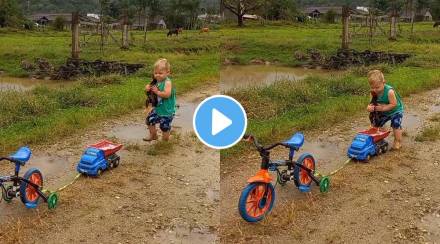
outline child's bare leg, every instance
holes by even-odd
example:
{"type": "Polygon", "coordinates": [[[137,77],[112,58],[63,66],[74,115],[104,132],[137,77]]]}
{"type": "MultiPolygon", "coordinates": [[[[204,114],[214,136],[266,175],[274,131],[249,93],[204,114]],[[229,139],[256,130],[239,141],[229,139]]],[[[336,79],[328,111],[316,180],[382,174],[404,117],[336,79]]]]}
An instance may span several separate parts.
{"type": "Polygon", "coordinates": [[[162,140],[164,141],[168,141],[170,137],[170,131],[166,131],[168,132],[162,132],[162,140]]]}
{"type": "Polygon", "coordinates": [[[157,140],[157,133],[156,126],[154,125],[150,125],[148,126],[149,132],[149,137],[142,140],[147,141],[157,140]]]}
{"type": "Polygon", "coordinates": [[[392,130],[394,131],[394,142],[393,149],[399,149],[401,148],[402,134],[402,129],[396,129],[392,130]]]}

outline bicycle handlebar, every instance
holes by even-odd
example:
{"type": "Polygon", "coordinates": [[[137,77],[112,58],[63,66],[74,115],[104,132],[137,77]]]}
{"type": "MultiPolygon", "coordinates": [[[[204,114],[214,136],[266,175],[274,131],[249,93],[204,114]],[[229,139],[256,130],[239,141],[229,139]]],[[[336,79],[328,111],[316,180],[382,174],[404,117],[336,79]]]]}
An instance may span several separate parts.
{"type": "Polygon", "coordinates": [[[289,147],[285,143],[279,142],[276,143],[266,147],[263,147],[252,134],[246,134],[243,136],[243,140],[250,141],[252,141],[259,152],[260,151],[268,151],[276,147],[282,145],[280,146],[289,147]]]}

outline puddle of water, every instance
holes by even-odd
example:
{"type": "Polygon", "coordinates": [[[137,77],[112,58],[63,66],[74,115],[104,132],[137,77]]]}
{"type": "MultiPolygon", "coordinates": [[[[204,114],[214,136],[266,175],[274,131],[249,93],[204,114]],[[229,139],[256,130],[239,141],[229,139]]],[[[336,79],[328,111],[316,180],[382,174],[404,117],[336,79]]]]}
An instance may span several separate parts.
{"type": "Polygon", "coordinates": [[[311,75],[333,75],[340,74],[340,71],[336,72],[332,71],[301,68],[297,68],[277,66],[249,65],[243,66],[227,66],[220,71],[220,88],[221,92],[226,92],[238,88],[243,88],[259,86],[265,86],[281,80],[296,81],[304,79],[311,75]]]}
{"type": "Polygon", "coordinates": [[[173,127],[181,129],[183,133],[184,132],[192,131],[193,129],[193,117],[196,107],[197,109],[198,103],[188,102],[182,102],[184,103],[180,103],[178,108],[177,109],[175,117],[173,123],[173,127]]]}
{"type": "Polygon", "coordinates": [[[217,235],[209,231],[197,228],[191,229],[182,226],[178,226],[173,229],[165,230],[161,231],[156,234],[155,238],[158,243],[182,243],[201,244],[216,243],[217,235]]]}
{"type": "Polygon", "coordinates": [[[208,189],[208,192],[207,190],[206,195],[209,201],[213,203],[214,202],[219,202],[220,200],[220,194],[218,190],[208,189]]]}
{"type": "Polygon", "coordinates": [[[326,142],[320,142],[312,141],[314,142],[305,141],[304,145],[296,155],[296,160],[301,154],[306,152],[312,154],[315,159],[316,163],[316,169],[318,172],[326,174],[340,167],[347,159],[346,152],[347,148],[351,142],[346,142],[347,145],[342,146],[338,143],[326,142]]]}
{"type": "Polygon", "coordinates": [[[24,91],[30,90],[34,88],[39,85],[46,85],[50,87],[60,88],[66,86],[71,85],[76,82],[74,81],[61,81],[47,80],[43,80],[24,78],[6,77],[8,76],[0,76],[0,91],[10,91],[10,90],[23,92],[24,91]]]}
{"type": "MultiPolygon", "coordinates": [[[[148,135],[147,126],[144,124],[132,124],[130,125],[125,125],[117,126],[107,135],[110,137],[115,137],[122,140],[137,143],[143,142],[142,138],[148,135]]],[[[179,132],[187,132],[192,131],[193,127],[193,115],[198,104],[193,102],[182,102],[177,109],[175,117],[172,123],[172,127],[179,130],[179,132]]]]}
{"type": "Polygon", "coordinates": [[[124,125],[115,127],[109,134],[108,136],[113,137],[126,141],[137,142],[137,143],[142,142],[142,138],[146,137],[147,133],[147,126],[144,124],[136,124],[134,125],[124,125]]]}
{"type": "Polygon", "coordinates": [[[415,114],[409,113],[405,114],[404,115],[402,125],[403,129],[411,132],[418,131],[416,130],[422,126],[422,118],[421,118],[415,114]]]}
{"type": "Polygon", "coordinates": [[[429,112],[432,113],[440,113],[440,104],[434,104],[434,105],[430,107],[429,112]]]}
{"type": "Polygon", "coordinates": [[[425,235],[425,241],[436,243],[436,241],[440,240],[440,212],[438,213],[434,213],[424,216],[419,224],[421,228],[422,229],[427,231],[427,235],[425,235]]]}

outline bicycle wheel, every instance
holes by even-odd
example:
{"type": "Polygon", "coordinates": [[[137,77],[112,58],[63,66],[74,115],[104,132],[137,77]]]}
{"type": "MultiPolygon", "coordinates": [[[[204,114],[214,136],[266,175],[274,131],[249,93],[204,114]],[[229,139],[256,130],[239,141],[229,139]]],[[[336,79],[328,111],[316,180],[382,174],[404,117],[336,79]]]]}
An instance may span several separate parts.
{"type": "Polygon", "coordinates": [[[315,170],[315,161],[312,155],[307,153],[305,153],[300,156],[297,163],[300,165],[302,165],[306,168],[311,170],[311,173],[307,172],[308,171],[302,168],[303,167],[296,166],[294,170],[294,177],[298,183],[298,187],[309,187],[312,182],[312,177],[309,175],[312,174],[312,176],[315,170]]]}
{"type": "Polygon", "coordinates": [[[274,203],[275,197],[275,193],[274,188],[271,183],[265,183],[256,182],[247,185],[243,190],[240,197],[238,206],[239,212],[242,218],[248,222],[257,222],[263,219],[272,209],[274,203]]]}
{"type": "MultiPolygon", "coordinates": [[[[23,180],[20,184],[20,196],[22,201],[25,205],[28,204],[27,206],[35,205],[37,204],[40,197],[36,188],[30,184],[24,181],[23,180]]],[[[41,188],[43,185],[43,178],[41,173],[38,169],[34,168],[32,168],[27,171],[23,177],[25,179],[32,183],[37,185],[41,188]]]]}

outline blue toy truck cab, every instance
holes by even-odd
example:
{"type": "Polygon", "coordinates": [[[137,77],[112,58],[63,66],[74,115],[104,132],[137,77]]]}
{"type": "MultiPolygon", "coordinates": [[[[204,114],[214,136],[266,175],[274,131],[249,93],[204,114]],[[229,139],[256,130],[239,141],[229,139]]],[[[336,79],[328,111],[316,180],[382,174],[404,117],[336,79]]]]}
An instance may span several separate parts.
{"type": "Polygon", "coordinates": [[[93,176],[97,176],[103,171],[107,169],[108,165],[107,161],[105,157],[104,151],[96,148],[88,147],[90,148],[87,148],[82,156],[80,161],[77,167],[77,172],[82,173],[93,176]]]}
{"type": "Polygon", "coordinates": [[[349,158],[353,158],[358,160],[361,161],[367,161],[371,155],[372,156],[373,156],[377,154],[376,150],[376,146],[374,142],[373,137],[369,135],[360,133],[355,136],[349,149],[348,150],[347,154],[349,158]]]}

